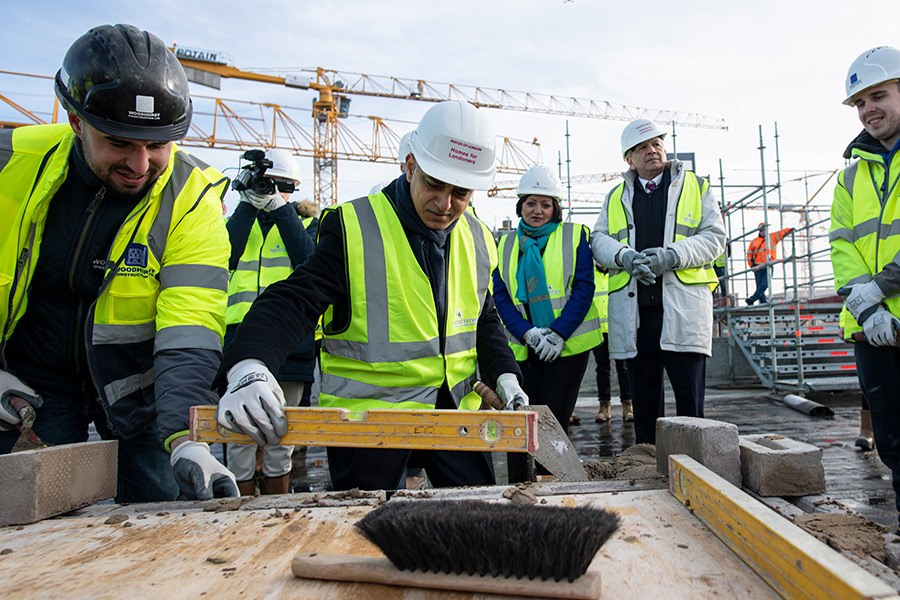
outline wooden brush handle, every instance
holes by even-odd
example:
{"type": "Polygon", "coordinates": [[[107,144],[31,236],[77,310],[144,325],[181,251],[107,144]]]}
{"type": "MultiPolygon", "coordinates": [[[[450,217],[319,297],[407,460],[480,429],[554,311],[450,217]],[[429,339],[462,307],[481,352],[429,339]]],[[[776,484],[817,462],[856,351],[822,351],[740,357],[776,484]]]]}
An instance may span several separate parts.
{"type": "Polygon", "coordinates": [[[292,559],[292,571],[295,576],[310,579],[373,583],[398,586],[497,594],[559,598],[591,599],[600,597],[601,587],[600,573],[595,565],[573,583],[512,578],[403,571],[399,570],[385,557],[301,552],[292,559]]]}

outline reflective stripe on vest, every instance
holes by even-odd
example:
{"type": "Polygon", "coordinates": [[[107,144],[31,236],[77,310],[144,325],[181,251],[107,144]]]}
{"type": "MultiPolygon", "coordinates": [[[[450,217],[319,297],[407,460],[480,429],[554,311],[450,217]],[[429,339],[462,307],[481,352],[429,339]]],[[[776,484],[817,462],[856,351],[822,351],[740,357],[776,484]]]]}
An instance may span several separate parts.
{"type": "MultiPolygon", "coordinates": [[[[702,198],[709,186],[708,181],[697,177],[693,172],[685,170],[683,174],[683,184],[676,208],[676,219],[674,229],[674,243],[696,234],[702,218],[702,198]]],[[[622,199],[625,186],[624,181],[613,191],[608,204],[608,224],[610,236],[623,243],[631,245],[629,226],[622,199]]],[[[713,291],[718,285],[718,279],[715,274],[712,263],[700,266],[675,270],[675,274],[681,282],[687,285],[707,284],[713,291]]],[[[609,293],[614,292],[626,286],[631,276],[622,268],[609,276],[609,293]]]]}
{"type": "Polygon", "coordinates": [[[476,366],[476,329],[496,261],[496,251],[486,227],[467,211],[462,215],[449,236],[447,250],[447,312],[443,352],[431,285],[415,258],[399,219],[386,196],[381,193],[336,206],[344,225],[346,248],[355,249],[346,262],[351,320],[343,331],[333,331],[333,308],[329,307],[324,316],[324,337],[321,358],[323,377],[320,405],[324,407],[344,407],[356,410],[375,408],[434,408],[440,387],[446,382],[455,403],[462,409],[478,409],[481,401],[472,389],[476,366]]]}
{"type": "MultiPolygon", "coordinates": [[[[837,226],[833,220],[829,235],[830,242],[833,246],[838,239],[853,245],[864,263],[864,267],[857,261],[842,264],[840,255],[832,254],[834,271],[847,279],[845,286],[868,282],[889,263],[897,261],[900,254],[900,156],[894,155],[887,173],[882,156],[854,148],[852,152],[859,160],[840,173],[839,182],[847,191],[852,199],[849,207],[844,204],[838,208],[836,200],[834,210],[851,210],[852,228],[837,226]],[[888,193],[882,196],[884,187],[888,193]]],[[[890,313],[900,318],[900,295],[882,300],[890,313]]],[[[853,333],[863,330],[852,316],[846,319],[845,330],[845,339],[849,339],[853,333]]]]}
{"type": "Polygon", "coordinates": [[[231,273],[228,285],[228,306],[226,312],[226,325],[240,324],[253,302],[269,285],[287,278],[293,270],[290,258],[277,226],[274,222],[264,239],[258,220],[254,219],[245,247],[235,270],[231,273]]]}
{"type": "MultiPolygon", "coordinates": [[[[558,318],[571,295],[571,285],[574,277],[576,254],[581,232],[587,234],[586,227],[577,223],[563,222],[550,235],[542,256],[545,268],[548,290],[554,317],[558,318]]],[[[591,305],[583,321],[566,341],[561,356],[568,356],[584,352],[602,343],[602,328],[603,324],[595,286],[595,294],[591,305]]],[[[515,307],[523,317],[527,319],[525,308],[521,301],[516,297],[518,280],[516,275],[520,253],[517,233],[514,231],[503,236],[500,241],[499,252],[501,259],[500,273],[515,307]]],[[[524,361],[527,357],[527,348],[506,329],[507,341],[514,352],[517,361],[524,361]]]]}

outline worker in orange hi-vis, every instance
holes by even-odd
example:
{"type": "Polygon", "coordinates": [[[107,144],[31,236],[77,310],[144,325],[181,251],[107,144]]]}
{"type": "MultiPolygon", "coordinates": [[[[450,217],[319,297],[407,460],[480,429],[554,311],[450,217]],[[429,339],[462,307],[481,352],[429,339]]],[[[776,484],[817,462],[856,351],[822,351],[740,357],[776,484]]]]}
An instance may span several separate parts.
{"type": "Polygon", "coordinates": [[[765,291],[768,287],[768,280],[766,263],[776,260],[776,245],[795,229],[787,228],[769,234],[770,243],[766,244],[765,223],[760,223],[758,227],[758,237],[752,240],[747,251],[747,258],[748,266],[753,269],[756,281],[756,289],[753,295],[745,300],[746,304],[751,305],[758,301],[762,304],[766,303],[765,291]]]}

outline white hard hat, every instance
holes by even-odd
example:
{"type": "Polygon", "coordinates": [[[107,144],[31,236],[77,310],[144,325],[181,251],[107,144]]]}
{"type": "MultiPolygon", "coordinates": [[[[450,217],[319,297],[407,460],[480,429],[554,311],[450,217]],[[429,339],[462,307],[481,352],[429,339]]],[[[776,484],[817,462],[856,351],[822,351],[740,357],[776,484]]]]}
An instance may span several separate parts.
{"type": "Polygon", "coordinates": [[[546,196],[560,200],[561,196],[562,186],[560,179],[554,170],[547,166],[541,165],[536,165],[528,170],[520,179],[517,191],[519,198],[533,194],[546,196]]]}
{"type": "Polygon", "coordinates": [[[410,139],[410,149],[418,165],[429,176],[445,183],[471,190],[488,190],[492,185],[495,169],[495,136],[485,114],[470,104],[457,101],[445,101],[431,107],[422,118],[410,139]]]}
{"type": "Polygon", "coordinates": [[[266,151],[266,158],[273,162],[273,166],[265,171],[265,175],[267,176],[294,181],[295,185],[299,186],[301,182],[301,170],[298,162],[292,153],[287,150],[279,148],[271,148],[266,151]]]}
{"type": "Polygon", "coordinates": [[[892,47],[886,46],[879,46],[862,53],[850,66],[845,81],[846,99],[842,102],[847,105],[852,105],[852,96],[866,89],[894,79],[900,79],[900,51],[892,47]]]}
{"type": "Polygon", "coordinates": [[[623,157],[632,149],[645,141],[658,137],[664,138],[666,134],[659,129],[653,122],[645,119],[637,119],[628,124],[623,131],[621,138],[621,142],[623,157]]]}
{"type": "Polygon", "coordinates": [[[407,157],[410,152],[410,139],[413,133],[414,132],[410,131],[403,136],[400,141],[398,151],[398,163],[404,164],[407,157]]]}

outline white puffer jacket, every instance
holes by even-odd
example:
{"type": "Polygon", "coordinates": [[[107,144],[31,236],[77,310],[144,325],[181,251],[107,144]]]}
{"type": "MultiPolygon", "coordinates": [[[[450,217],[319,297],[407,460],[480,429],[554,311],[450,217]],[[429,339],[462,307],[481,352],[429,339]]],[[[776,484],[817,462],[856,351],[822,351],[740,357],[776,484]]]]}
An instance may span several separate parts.
{"type": "MultiPolygon", "coordinates": [[[[664,315],[660,346],[662,350],[681,352],[696,352],[711,356],[712,321],[712,294],[707,285],[684,285],[672,270],[663,274],[663,307],[664,315]]],[[[695,234],[678,242],[674,242],[677,203],[682,190],[684,169],[680,160],[667,163],[672,178],[668,193],[663,247],[673,249],[677,255],[679,268],[695,267],[710,263],[724,251],[726,239],[720,207],[709,188],[701,199],[702,213],[700,223],[695,234]]],[[[609,346],[610,357],[614,359],[632,358],[637,354],[636,339],[638,326],[637,281],[632,277],[626,286],[609,294],[608,306],[609,346]]],[[[594,259],[601,265],[609,268],[611,277],[622,269],[615,261],[617,253],[628,246],[609,236],[608,213],[611,191],[591,234],[591,246],[594,259]]],[[[638,176],[633,169],[623,174],[625,180],[622,198],[629,227],[634,225],[633,206],[634,184],[638,176]]]]}

